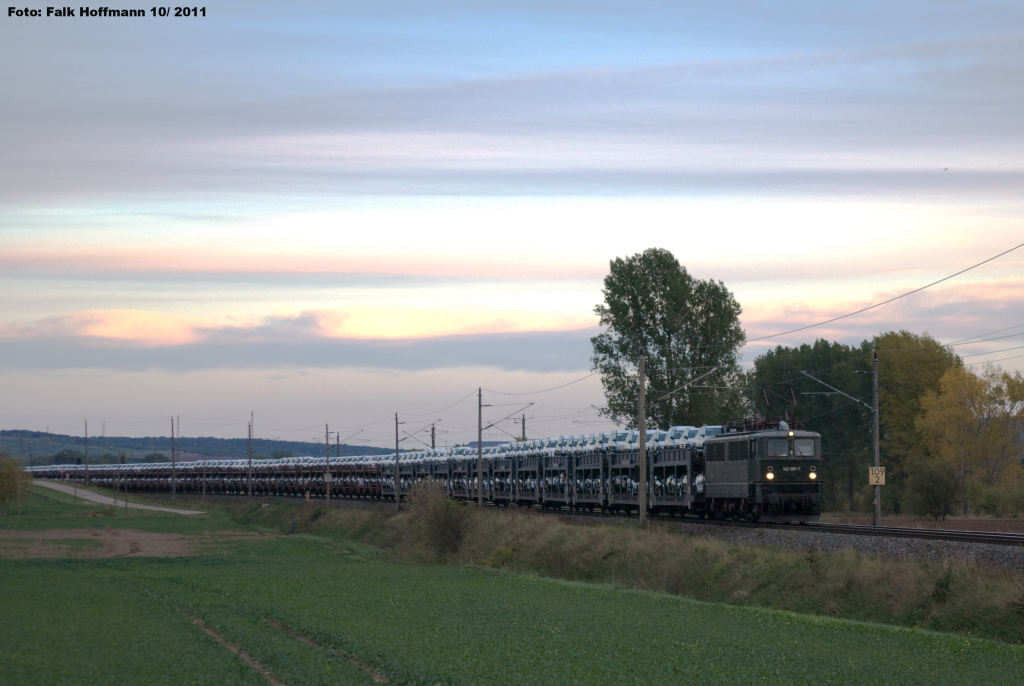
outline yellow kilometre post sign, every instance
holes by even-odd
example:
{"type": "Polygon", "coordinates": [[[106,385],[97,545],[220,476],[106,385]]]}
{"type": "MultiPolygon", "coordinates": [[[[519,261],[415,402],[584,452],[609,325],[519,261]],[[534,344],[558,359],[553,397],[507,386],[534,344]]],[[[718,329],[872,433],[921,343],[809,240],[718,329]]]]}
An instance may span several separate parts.
{"type": "Polygon", "coordinates": [[[885,479],[885,467],[869,467],[869,485],[874,486],[883,486],[886,484],[885,479]]]}

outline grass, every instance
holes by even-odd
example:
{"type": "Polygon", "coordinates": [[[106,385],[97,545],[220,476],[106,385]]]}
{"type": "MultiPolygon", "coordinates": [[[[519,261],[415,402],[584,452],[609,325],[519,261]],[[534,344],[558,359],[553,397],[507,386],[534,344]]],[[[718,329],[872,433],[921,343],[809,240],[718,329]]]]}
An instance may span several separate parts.
{"type": "MultiPolygon", "coordinates": [[[[371,670],[385,672],[394,682],[425,684],[802,683],[971,684],[1016,683],[1024,665],[1024,647],[978,638],[743,606],[751,596],[724,604],[692,600],[621,583],[645,565],[662,575],[664,560],[649,556],[657,537],[667,534],[620,527],[574,527],[546,517],[505,521],[506,512],[474,515],[455,557],[470,563],[484,548],[517,532],[539,534],[532,548],[510,539],[509,553],[486,552],[493,567],[411,562],[434,553],[410,545],[421,526],[412,511],[397,518],[387,512],[274,506],[233,509],[234,520],[298,527],[327,533],[236,540],[194,557],[0,561],[0,683],[39,684],[229,684],[268,683],[259,674],[192,623],[193,616],[257,660],[275,678],[289,686],[372,683],[371,670]],[[570,557],[603,557],[612,548],[621,560],[588,572],[594,577],[610,577],[613,583],[555,580],[515,571],[549,555],[566,575],[579,574],[570,557]]],[[[52,499],[24,516],[68,528],[89,527],[96,518],[89,508],[52,499]]],[[[185,516],[131,514],[123,527],[191,532],[195,519],[185,516]]],[[[697,549],[708,579],[725,581],[729,597],[739,568],[723,569],[715,557],[722,550],[675,535],[697,549]]],[[[742,549],[747,564],[765,571],[757,549],[742,549]]],[[[211,523],[240,527],[221,511],[209,515],[211,523]]],[[[948,579],[944,593],[959,592],[957,582],[948,579]]],[[[768,586],[793,580],[763,579],[768,586]]]]}
{"type": "Polygon", "coordinates": [[[3,576],[0,672],[11,683],[251,683],[252,670],[189,623],[194,616],[261,662],[274,677],[287,684],[370,683],[370,676],[346,658],[377,667],[398,682],[499,684],[632,683],[857,683],[932,684],[1013,683],[1024,665],[1024,648],[980,639],[686,600],[677,597],[463,567],[397,564],[376,559],[372,550],[318,536],[302,535],[236,543],[228,556],[148,560],[54,561],[0,561],[3,576]],[[285,627],[332,651],[306,644],[274,625],[285,627]]]}
{"type": "MultiPolygon", "coordinates": [[[[211,531],[238,529],[239,525],[231,519],[227,510],[209,508],[206,514],[188,516],[143,510],[132,510],[126,515],[123,506],[118,508],[89,502],[45,487],[32,486],[22,502],[22,515],[10,514],[0,517],[0,529],[37,530],[90,527],[113,528],[127,528],[153,532],[195,534],[211,531]]],[[[180,506],[184,509],[194,509],[189,501],[182,501],[180,506]]]]}
{"type": "Polygon", "coordinates": [[[432,525],[451,518],[444,509],[411,507],[399,517],[387,510],[283,506],[251,507],[236,504],[233,516],[240,522],[289,532],[294,519],[298,531],[354,539],[387,551],[388,560],[424,564],[451,563],[486,566],[508,571],[576,581],[613,584],[625,588],[666,592],[711,602],[776,609],[986,637],[1014,643],[1024,642],[1024,581],[1005,570],[962,563],[915,560],[881,560],[849,551],[834,553],[763,546],[728,544],[718,540],[681,535],[668,523],[644,529],[628,524],[573,524],[561,518],[513,510],[462,508],[468,519],[463,540],[430,546],[432,525]]]}
{"type": "Polygon", "coordinates": [[[196,632],[190,621],[145,593],[129,593],[101,563],[84,566],[72,562],[0,561],[0,605],[4,619],[0,624],[0,683],[25,685],[34,684],[266,684],[258,675],[238,664],[238,660],[196,632]]]}

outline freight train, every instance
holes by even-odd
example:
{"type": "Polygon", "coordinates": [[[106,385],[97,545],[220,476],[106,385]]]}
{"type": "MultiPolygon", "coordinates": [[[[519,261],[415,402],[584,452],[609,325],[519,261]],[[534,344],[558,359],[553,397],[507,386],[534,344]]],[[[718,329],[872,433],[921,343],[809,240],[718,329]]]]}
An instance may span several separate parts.
{"type": "MultiPolygon", "coordinates": [[[[521,441],[484,449],[482,461],[474,448],[435,449],[401,453],[396,456],[293,457],[270,460],[201,460],[192,462],[113,465],[58,465],[29,467],[34,478],[74,481],[132,493],[290,497],[321,499],[329,497],[395,501],[396,489],[402,498],[418,483],[429,480],[438,483],[452,499],[480,500],[491,505],[630,514],[638,512],[640,463],[635,430],[608,433],[521,441]]],[[[651,432],[646,464],[648,514],[756,521],[817,521],[822,505],[821,436],[780,422],[769,425],[761,422],[726,426],[720,434],[707,437],[701,450],[691,444],[673,445],[664,432],[651,432]]]]}

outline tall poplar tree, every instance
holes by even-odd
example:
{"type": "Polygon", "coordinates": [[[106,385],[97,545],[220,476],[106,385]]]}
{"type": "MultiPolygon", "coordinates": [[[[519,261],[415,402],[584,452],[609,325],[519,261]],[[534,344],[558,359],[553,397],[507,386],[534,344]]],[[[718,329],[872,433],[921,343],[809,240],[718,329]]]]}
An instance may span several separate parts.
{"type": "Polygon", "coordinates": [[[732,389],[739,375],[739,350],[747,338],[739,323],[740,305],[722,282],[694,279],[668,250],[653,248],[631,256],[612,260],[603,288],[604,302],[594,309],[606,331],[592,338],[592,368],[601,374],[607,405],[603,414],[632,428],[637,425],[638,359],[645,355],[648,380],[646,399],[649,427],[665,429],[673,425],[696,425],[720,423],[743,415],[742,396],[732,389]]]}

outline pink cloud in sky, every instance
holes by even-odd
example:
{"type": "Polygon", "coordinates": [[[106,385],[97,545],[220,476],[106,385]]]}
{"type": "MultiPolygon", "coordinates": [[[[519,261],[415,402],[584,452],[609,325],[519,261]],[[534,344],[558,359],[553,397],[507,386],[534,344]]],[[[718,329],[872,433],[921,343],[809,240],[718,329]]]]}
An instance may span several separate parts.
{"type": "Polygon", "coordinates": [[[151,310],[90,310],[28,322],[11,323],[0,328],[0,338],[76,337],[108,340],[143,346],[175,346],[228,336],[237,341],[294,340],[311,338],[353,340],[421,339],[441,336],[576,330],[595,326],[596,318],[588,315],[579,316],[531,311],[488,310],[466,307],[406,308],[387,306],[383,307],[356,307],[346,310],[305,311],[290,315],[277,314],[244,323],[226,322],[217,317],[192,317],[151,310]]]}
{"type": "MultiPolygon", "coordinates": [[[[885,330],[904,329],[919,333],[926,331],[941,339],[959,339],[1024,321],[1024,278],[1006,279],[944,284],[867,312],[822,326],[750,345],[757,348],[796,344],[814,338],[838,340],[869,336],[885,330]]],[[[816,297],[810,291],[806,297],[785,301],[757,301],[744,304],[743,323],[749,339],[757,338],[827,320],[900,295],[903,291],[877,292],[868,298],[830,301],[816,297]]]]}
{"type": "Polygon", "coordinates": [[[76,337],[107,339],[147,346],[178,345],[197,341],[200,337],[197,331],[199,319],[157,311],[119,309],[115,310],[95,310],[76,312],[65,316],[45,318],[32,322],[16,322],[0,327],[0,338],[76,337]]]}
{"type": "Polygon", "coordinates": [[[0,269],[40,269],[106,272],[166,271],[173,264],[172,271],[184,273],[234,273],[353,274],[495,278],[514,276],[523,279],[601,279],[607,272],[607,260],[574,259],[570,256],[539,253],[535,259],[511,262],[506,255],[454,253],[415,254],[381,250],[360,253],[338,250],[320,251],[284,251],[275,245],[250,250],[222,245],[168,246],[154,244],[143,246],[103,245],[92,247],[32,244],[6,245],[0,259],[0,269]]]}

